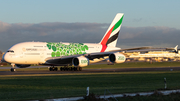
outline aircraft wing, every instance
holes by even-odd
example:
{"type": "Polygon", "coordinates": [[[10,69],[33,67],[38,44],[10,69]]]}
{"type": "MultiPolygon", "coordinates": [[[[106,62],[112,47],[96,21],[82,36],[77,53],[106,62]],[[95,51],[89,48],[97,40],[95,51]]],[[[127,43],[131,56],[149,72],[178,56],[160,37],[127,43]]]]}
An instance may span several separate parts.
{"type": "Polygon", "coordinates": [[[164,48],[165,49],[161,48],[154,48],[152,49],[145,49],[133,50],[123,50],[120,52],[127,52],[125,53],[132,52],[142,52],[155,51],[166,51],[168,49],[164,48]]]}
{"type": "Polygon", "coordinates": [[[150,46],[148,47],[142,47],[132,48],[126,49],[114,50],[110,52],[140,52],[153,51],[165,51],[174,50],[176,53],[178,45],[176,47],[172,48],[154,48],[150,46]]]}
{"type": "Polygon", "coordinates": [[[130,50],[138,50],[147,49],[151,49],[153,47],[149,46],[147,47],[139,47],[133,48],[123,49],[119,50],[122,51],[127,50],[125,51],[130,50]]]}
{"type": "Polygon", "coordinates": [[[67,64],[72,65],[72,61],[74,58],[82,56],[89,59],[90,60],[96,59],[97,57],[97,59],[102,58],[106,56],[108,56],[113,53],[115,52],[98,52],[96,53],[81,54],[68,56],[53,57],[46,58],[45,62],[46,61],[45,65],[46,64],[53,65],[69,65],[67,64]]]}
{"type": "Polygon", "coordinates": [[[145,47],[141,47],[135,48],[125,49],[115,50],[108,52],[102,52],[92,53],[82,54],[67,56],[54,57],[50,57],[45,59],[46,63],[44,64],[55,65],[72,65],[72,62],[74,58],[80,57],[87,58],[89,60],[104,58],[105,56],[109,56],[111,54],[115,53],[119,53],[125,55],[124,52],[128,53],[129,52],[141,52],[156,51],[162,51],[171,50],[175,50],[177,49],[177,45],[175,48],[159,48],[145,47]]]}
{"type": "Polygon", "coordinates": [[[131,48],[123,49],[113,50],[109,52],[119,52],[117,51],[121,52],[126,51],[124,52],[132,50],[136,51],[140,50],[151,49],[153,47],[149,46],[147,47],[141,47],[131,48]]]}
{"type": "Polygon", "coordinates": [[[67,56],[53,57],[50,57],[45,59],[46,63],[44,64],[57,65],[61,65],[59,64],[63,65],[72,64],[72,59],[76,57],[80,56],[83,54],[79,55],[75,55],[67,56]]]}

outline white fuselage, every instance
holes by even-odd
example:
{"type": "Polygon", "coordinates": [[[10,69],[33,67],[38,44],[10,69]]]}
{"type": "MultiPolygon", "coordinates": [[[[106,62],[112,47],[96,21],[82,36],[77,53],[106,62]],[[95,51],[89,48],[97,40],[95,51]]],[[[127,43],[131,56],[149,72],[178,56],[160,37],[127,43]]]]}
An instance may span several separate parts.
{"type": "MultiPolygon", "coordinates": [[[[92,53],[101,52],[102,48],[102,46],[101,44],[83,43],[61,43],[63,42],[57,43],[39,42],[24,42],[16,44],[13,46],[4,54],[3,58],[6,62],[10,63],[19,64],[45,64],[46,60],[46,58],[51,57],[69,56],[70,55],[81,54],[92,53]]],[[[105,51],[108,51],[120,49],[121,48],[113,47],[107,47],[105,51]]]]}

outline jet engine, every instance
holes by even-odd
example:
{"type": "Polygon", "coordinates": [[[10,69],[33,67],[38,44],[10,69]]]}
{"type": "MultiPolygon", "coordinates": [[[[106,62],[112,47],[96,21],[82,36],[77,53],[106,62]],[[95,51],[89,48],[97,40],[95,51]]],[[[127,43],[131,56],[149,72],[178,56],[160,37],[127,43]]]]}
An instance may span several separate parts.
{"type": "Polygon", "coordinates": [[[28,65],[18,64],[14,64],[19,68],[25,68],[30,66],[32,65],[28,65]]]}
{"type": "Polygon", "coordinates": [[[125,62],[126,58],[122,53],[121,55],[118,51],[117,53],[110,54],[109,57],[109,61],[113,63],[121,63],[125,62]]]}
{"type": "Polygon", "coordinates": [[[77,57],[72,60],[72,64],[75,66],[84,67],[89,65],[89,59],[85,57],[81,56],[79,57],[77,57]]]}

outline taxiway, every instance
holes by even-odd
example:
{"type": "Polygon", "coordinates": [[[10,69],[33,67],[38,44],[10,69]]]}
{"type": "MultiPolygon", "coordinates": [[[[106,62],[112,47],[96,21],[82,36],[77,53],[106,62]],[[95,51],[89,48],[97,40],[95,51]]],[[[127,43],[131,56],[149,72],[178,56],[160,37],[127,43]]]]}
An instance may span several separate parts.
{"type": "MultiPolygon", "coordinates": [[[[38,71],[32,70],[23,70],[25,71],[19,70],[22,68],[17,69],[17,71],[13,72],[6,70],[2,70],[0,71],[0,75],[16,75],[31,74],[60,74],[75,73],[96,73],[111,72],[137,72],[152,71],[180,71],[180,67],[161,67],[145,68],[120,68],[104,69],[85,69],[84,67],[82,71],[59,71],[61,70],[55,71],[49,71],[47,67],[46,66],[47,70],[43,69],[44,70],[36,70],[38,71]]],[[[12,67],[0,67],[0,69],[9,69],[12,67]]],[[[39,68],[38,65],[37,67],[33,67],[35,68],[39,68]]],[[[45,68],[44,66],[43,68],[45,68]]]]}

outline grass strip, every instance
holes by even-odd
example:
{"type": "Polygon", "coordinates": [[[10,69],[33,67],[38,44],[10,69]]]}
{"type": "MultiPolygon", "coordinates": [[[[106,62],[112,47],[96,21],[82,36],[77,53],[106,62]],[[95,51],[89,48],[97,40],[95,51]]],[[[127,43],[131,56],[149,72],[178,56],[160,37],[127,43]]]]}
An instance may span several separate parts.
{"type": "Polygon", "coordinates": [[[127,62],[118,64],[110,65],[104,64],[94,65],[90,65],[82,69],[92,69],[96,68],[99,69],[114,68],[142,68],[157,67],[179,67],[180,66],[180,62],[151,62],[153,63],[147,62],[127,62]]]}
{"type": "Polygon", "coordinates": [[[167,85],[168,89],[180,89],[180,71],[161,71],[163,72],[157,71],[159,72],[133,72],[117,73],[119,72],[111,73],[93,73],[75,74],[67,75],[69,74],[42,75],[44,74],[33,76],[28,76],[30,75],[22,76],[16,76],[12,75],[6,76],[0,76],[0,101],[21,100],[43,99],[45,99],[58,98],[78,96],[85,96],[86,94],[86,88],[90,86],[90,93],[94,93],[98,95],[103,95],[106,88],[107,89],[112,93],[114,94],[123,93],[129,93],[138,92],[153,91],[159,89],[163,89],[164,87],[164,77],[168,78],[167,79],[167,85]]]}

